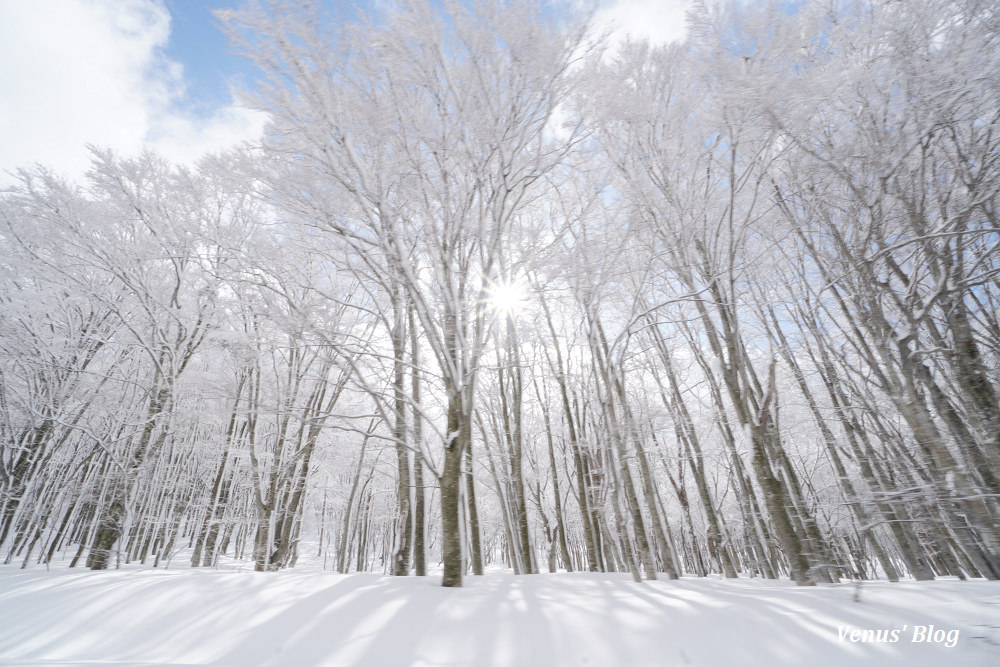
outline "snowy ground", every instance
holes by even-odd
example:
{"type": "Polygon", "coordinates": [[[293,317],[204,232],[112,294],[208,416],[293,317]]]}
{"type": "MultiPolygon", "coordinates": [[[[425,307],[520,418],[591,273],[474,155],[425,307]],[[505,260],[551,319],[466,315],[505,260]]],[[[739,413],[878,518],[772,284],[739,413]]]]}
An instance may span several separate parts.
{"type": "Polygon", "coordinates": [[[857,603],[853,584],[798,589],[789,583],[754,580],[685,579],[634,584],[627,575],[565,574],[518,577],[500,572],[467,580],[464,589],[442,589],[439,577],[413,578],[295,572],[264,574],[243,571],[141,570],[104,572],[0,568],[0,665],[207,665],[312,667],[321,665],[420,666],[496,665],[511,666],[587,665],[591,667],[777,665],[837,666],[850,665],[1000,665],[1000,583],[947,581],[864,584],[857,603]],[[918,641],[922,633],[940,643],[918,641]],[[898,641],[864,643],[866,638],[898,641]]]}

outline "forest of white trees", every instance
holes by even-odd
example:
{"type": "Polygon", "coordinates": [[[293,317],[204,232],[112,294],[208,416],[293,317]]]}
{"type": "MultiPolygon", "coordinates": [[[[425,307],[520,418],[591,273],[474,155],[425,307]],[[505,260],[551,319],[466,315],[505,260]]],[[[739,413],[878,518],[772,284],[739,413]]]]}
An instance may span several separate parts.
{"type": "Polygon", "coordinates": [[[849,579],[1000,578],[1000,7],[992,0],[820,0],[802,3],[696,3],[683,44],[609,43],[587,15],[524,0],[400,1],[364,22],[322,15],[319,9],[274,0],[220,15],[232,41],[262,72],[246,103],[271,115],[261,142],[180,168],[150,153],[125,157],[96,147],[86,180],[71,181],[42,167],[26,167],[0,196],[0,560],[25,567],[60,561],[97,570],[132,564],[210,567],[227,558],[274,571],[307,559],[333,571],[423,575],[442,567],[445,587],[496,566],[522,574],[563,570],[630,572],[635,579],[690,575],[789,577],[800,586],[849,579]]]}

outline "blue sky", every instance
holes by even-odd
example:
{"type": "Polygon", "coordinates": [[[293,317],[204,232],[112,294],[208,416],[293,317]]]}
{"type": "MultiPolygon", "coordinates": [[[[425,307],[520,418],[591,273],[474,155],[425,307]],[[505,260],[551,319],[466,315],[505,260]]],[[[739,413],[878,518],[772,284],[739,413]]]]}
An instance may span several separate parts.
{"type": "MultiPolygon", "coordinates": [[[[239,9],[245,4],[244,0],[161,0],[171,17],[171,33],[164,52],[167,57],[183,65],[186,77],[186,103],[205,111],[229,103],[231,87],[251,86],[257,73],[247,58],[236,55],[212,12],[219,9],[239,9]]],[[[335,5],[365,10],[371,6],[373,0],[352,0],[346,3],[335,0],[320,0],[332,10],[335,5]]]]}
{"type": "Polygon", "coordinates": [[[252,64],[245,58],[235,55],[219,28],[218,22],[212,15],[212,9],[237,9],[242,3],[238,0],[166,0],[165,5],[171,16],[171,33],[164,51],[167,57],[183,64],[187,81],[187,96],[191,104],[213,108],[229,103],[229,85],[240,84],[249,85],[253,80],[254,72],[252,64]]]}
{"type": "MultiPolygon", "coordinates": [[[[206,152],[221,150],[258,137],[267,119],[263,114],[241,107],[233,92],[251,85],[256,77],[251,63],[234,53],[211,10],[241,7],[244,0],[0,0],[0,145],[0,188],[11,183],[16,168],[37,162],[75,179],[84,173],[90,160],[87,143],[129,154],[148,147],[177,162],[191,163],[206,152]]],[[[627,33],[663,42],[683,35],[683,15],[691,0],[604,0],[598,21],[627,33]]],[[[322,0],[343,9],[380,0],[322,0]]]]}

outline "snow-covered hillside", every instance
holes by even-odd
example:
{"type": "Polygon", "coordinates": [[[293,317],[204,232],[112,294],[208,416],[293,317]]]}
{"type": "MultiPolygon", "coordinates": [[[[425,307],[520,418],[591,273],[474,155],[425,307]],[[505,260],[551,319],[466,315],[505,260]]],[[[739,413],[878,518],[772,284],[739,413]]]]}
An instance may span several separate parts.
{"type": "Polygon", "coordinates": [[[464,589],[440,588],[440,577],[408,578],[304,572],[257,573],[242,571],[140,570],[108,572],[17,570],[3,567],[0,571],[0,665],[119,665],[348,666],[465,665],[530,666],[805,665],[812,667],[859,665],[989,666],[1000,664],[1000,585],[983,581],[885,582],[865,583],[859,591],[851,584],[812,588],[795,587],[786,581],[695,579],[633,583],[628,575],[578,573],[519,577],[499,572],[467,580],[464,589]]]}

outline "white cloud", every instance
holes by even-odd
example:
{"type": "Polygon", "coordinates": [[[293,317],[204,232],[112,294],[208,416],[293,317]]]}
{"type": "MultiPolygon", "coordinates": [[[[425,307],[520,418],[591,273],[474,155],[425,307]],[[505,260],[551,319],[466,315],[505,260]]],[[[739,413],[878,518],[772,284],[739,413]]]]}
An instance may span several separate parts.
{"type": "Polygon", "coordinates": [[[627,38],[638,40],[645,39],[656,46],[683,39],[686,32],[685,14],[693,0],[611,0],[595,14],[595,23],[602,29],[611,30],[612,42],[619,42],[627,38]]]}
{"type": "Polygon", "coordinates": [[[149,146],[170,159],[187,162],[207,151],[216,150],[256,136],[264,124],[263,115],[233,105],[220,109],[207,119],[183,111],[184,67],[162,55],[170,34],[170,15],[161,0],[48,0],[42,1],[0,0],[0,126],[0,184],[12,181],[4,172],[36,162],[73,176],[82,174],[90,163],[86,143],[130,153],[149,146]]]}

